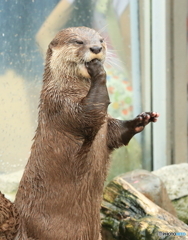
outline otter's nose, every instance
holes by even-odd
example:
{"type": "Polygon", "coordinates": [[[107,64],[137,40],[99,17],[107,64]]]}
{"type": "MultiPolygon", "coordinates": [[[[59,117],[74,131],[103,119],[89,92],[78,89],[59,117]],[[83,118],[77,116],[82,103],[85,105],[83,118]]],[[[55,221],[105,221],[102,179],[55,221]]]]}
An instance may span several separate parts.
{"type": "Polygon", "coordinates": [[[100,51],[101,53],[102,47],[94,46],[92,47],[90,47],[90,51],[96,54],[98,54],[100,51]]]}

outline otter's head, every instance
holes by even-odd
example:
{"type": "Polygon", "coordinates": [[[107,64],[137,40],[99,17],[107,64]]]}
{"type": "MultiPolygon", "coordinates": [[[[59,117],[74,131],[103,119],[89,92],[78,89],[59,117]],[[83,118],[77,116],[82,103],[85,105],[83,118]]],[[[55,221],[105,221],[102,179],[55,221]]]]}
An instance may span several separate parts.
{"type": "Polygon", "coordinates": [[[99,34],[99,33],[92,29],[85,27],[75,27],[73,28],[68,28],[61,31],[57,34],[50,44],[48,49],[47,56],[47,61],[53,71],[60,74],[63,72],[68,75],[71,74],[78,74],[89,79],[90,77],[85,66],[85,63],[90,61],[94,59],[98,59],[104,63],[106,52],[106,45],[103,39],[99,34]]]}

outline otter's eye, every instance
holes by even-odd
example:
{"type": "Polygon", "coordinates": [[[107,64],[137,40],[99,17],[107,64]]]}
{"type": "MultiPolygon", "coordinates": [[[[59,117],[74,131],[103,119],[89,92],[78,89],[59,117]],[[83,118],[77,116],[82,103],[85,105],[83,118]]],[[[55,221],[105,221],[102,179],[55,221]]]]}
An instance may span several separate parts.
{"type": "Polygon", "coordinates": [[[80,45],[84,43],[83,41],[79,40],[75,40],[75,43],[80,44],[80,45]]]}
{"type": "Polygon", "coordinates": [[[100,39],[100,42],[103,43],[104,41],[104,39],[100,39]]]}

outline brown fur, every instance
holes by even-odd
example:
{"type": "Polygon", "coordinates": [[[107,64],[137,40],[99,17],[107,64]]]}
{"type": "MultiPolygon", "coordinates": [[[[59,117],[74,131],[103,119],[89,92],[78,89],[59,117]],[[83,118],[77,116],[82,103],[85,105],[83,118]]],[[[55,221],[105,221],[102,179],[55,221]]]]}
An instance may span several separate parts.
{"type": "Polygon", "coordinates": [[[19,216],[17,211],[14,205],[7,199],[6,199],[2,193],[0,193],[0,240],[12,240],[15,236],[18,228],[19,220],[19,216]]]}
{"type": "Polygon", "coordinates": [[[143,129],[150,119],[144,115],[140,115],[135,120],[124,122],[108,117],[107,110],[109,100],[105,82],[106,77],[102,64],[105,58],[106,46],[99,34],[92,29],[81,27],[67,29],[59,32],[48,47],[43,83],[43,87],[41,92],[38,125],[30,157],[25,169],[16,198],[15,204],[20,214],[21,222],[16,240],[36,239],[43,240],[98,240],[100,236],[100,207],[103,189],[103,184],[107,173],[110,152],[115,148],[128,143],[132,136],[143,129]],[[103,49],[97,54],[89,50],[93,47],[99,47],[103,49]]]}

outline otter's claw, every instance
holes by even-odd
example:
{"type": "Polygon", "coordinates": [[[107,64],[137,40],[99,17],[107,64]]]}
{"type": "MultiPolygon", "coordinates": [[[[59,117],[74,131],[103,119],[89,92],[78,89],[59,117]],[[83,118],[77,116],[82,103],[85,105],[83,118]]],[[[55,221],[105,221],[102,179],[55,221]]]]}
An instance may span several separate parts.
{"type": "Polygon", "coordinates": [[[144,112],[140,114],[134,119],[133,120],[134,124],[135,122],[135,133],[138,133],[142,131],[146,125],[150,122],[156,122],[158,120],[159,114],[160,113],[152,112],[144,112]]]}
{"type": "Polygon", "coordinates": [[[85,65],[90,76],[95,78],[96,76],[101,75],[99,76],[103,75],[106,76],[106,75],[103,65],[101,61],[97,59],[94,59],[89,62],[85,63],[85,65]]]}
{"type": "Polygon", "coordinates": [[[138,133],[142,131],[146,125],[150,122],[156,122],[158,120],[159,114],[160,113],[152,112],[144,112],[140,114],[137,117],[132,120],[126,122],[126,127],[128,127],[129,131],[132,132],[133,135],[138,133]]]}

